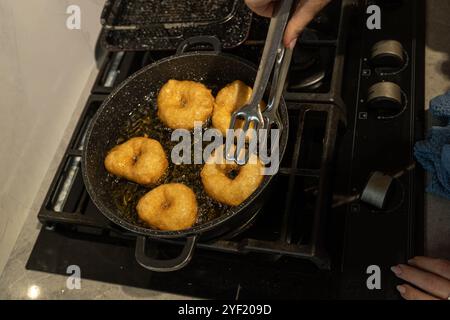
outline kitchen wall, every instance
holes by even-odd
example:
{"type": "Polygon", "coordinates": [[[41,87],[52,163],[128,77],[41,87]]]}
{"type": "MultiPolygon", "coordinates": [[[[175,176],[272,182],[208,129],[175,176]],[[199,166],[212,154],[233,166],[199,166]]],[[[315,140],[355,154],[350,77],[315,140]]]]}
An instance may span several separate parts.
{"type": "Polygon", "coordinates": [[[1,273],[42,181],[82,92],[89,75],[95,67],[94,48],[100,28],[99,19],[104,0],[0,0],[0,176],[0,273],[1,273]],[[81,9],[81,30],[67,30],[66,25],[66,8],[70,5],[78,5],[81,9]]]}

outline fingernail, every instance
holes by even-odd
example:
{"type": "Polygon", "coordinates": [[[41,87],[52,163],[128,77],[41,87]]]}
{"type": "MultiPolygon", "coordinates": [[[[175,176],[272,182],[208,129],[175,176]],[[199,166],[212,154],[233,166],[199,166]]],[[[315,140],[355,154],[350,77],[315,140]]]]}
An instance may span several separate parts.
{"type": "Polygon", "coordinates": [[[395,266],[391,267],[391,271],[396,275],[399,276],[402,272],[401,268],[398,266],[395,266]]]}
{"type": "Polygon", "coordinates": [[[293,39],[289,44],[289,49],[294,49],[295,46],[297,42],[297,38],[293,39]]]}
{"type": "Polygon", "coordinates": [[[415,264],[415,258],[410,259],[408,260],[408,264],[413,265],[415,264]]]}
{"type": "Polygon", "coordinates": [[[406,288],[400,285],[399,285],[395,288],[402,294],[404,294],[406,292],[406,288]]]}

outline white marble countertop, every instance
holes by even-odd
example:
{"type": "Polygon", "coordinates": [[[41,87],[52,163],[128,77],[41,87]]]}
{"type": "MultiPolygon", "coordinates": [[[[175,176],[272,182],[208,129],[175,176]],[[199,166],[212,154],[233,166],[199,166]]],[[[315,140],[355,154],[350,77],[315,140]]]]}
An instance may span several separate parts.
{"type": "Polygon", "coordinates": [[[73,133],[77,122],[84,107],[97,74],[97,70],[95,68],[86,82],[86,85],[56,153],[38,193],[29,212],[25,223],[3,272],[0,278],[0,299],[117,299],[185,299],[189,297],[117,285],[82,279],[80,290],[68,290],[66,286],[66,276],[26,270],[25,266],[34,244],[40,231],[41,225],[37,219],[37,214],[63,155],[73,133]]]}
{"type": "Polygon", "coordinates": [[[2,58],[0,62],[0,107],[2,111],[0,118],[0,135],[2,139],[0,146],[0,231],[0,273],[4,266],[27,217],[28,212],[34,200],[65,130],[88,77],[95,63],[94,53],[96,41],[100,28],[98,20],[104,0],[72,0],[71,4],[81,6],[81,29],[77,30],[67,29],[66,24],[68,3],[64,1],[44,0],[1,0],[0,5],[0,46],[2,50],[2,58]]]}
{"type": "MultiPolygon", "coordinates": [[[[81,290],[67,290],[66,285],[66,277],[57,275],[25,270],[25,265],[41,227],[37,219],[37,214],[49,185],[71,136],[76,123],[83,108],[96,74],[95,69],[90,76],[62,140],[33,204],[28,212],[28,216],[10,257],[0,278],[0,299],[28,299],[33,298],[46,299],[184,299],[188,297],[104,283],[88,280],[82,280],[81,290]]],[[[448,19],[450,12],[450,5],[437,0],[432,0],[428,2],[428,14],[426,62],[426,101],[437,94],[441,94],[450,88],[450,44],[444,39],[450,30],[448,19]]],[[[438,255],[446,252],[450,255],[449,245],[450,235],[450,202],[446,200],[427,195],[426,200],[426,246],[430,255],[438,255]],[[436,234],[442,235],[436,238],[436,234]]]]}

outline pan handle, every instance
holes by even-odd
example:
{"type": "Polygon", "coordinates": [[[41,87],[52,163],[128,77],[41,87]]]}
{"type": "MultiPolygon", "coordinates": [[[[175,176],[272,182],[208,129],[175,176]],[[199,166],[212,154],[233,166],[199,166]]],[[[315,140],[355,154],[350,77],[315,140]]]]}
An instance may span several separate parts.
{"type": "Polygon", "coordinates": [[[187,240],[182,251],[178,257],[171,259],[166,260],[162,260],[151,258],[147,256],[145,251],[146,245],[146,237],[142,236],[138,236],[136,242],[135,258],[140,265],[145,268],[152,271],[161,272],[169,272],[178,270],[186,266],[190,261],[193,255],[194,250],[198,235],[193,236],[187,237],[187,240]]]}
{"type": "Polygon", "coordinates": [[[187,39],[180,43],[180,44],[177,49],[176,54],[181,54],[185,52],[191,47],[197,44],[208,44],[212,46],[214,52],[221,52],[222,48],[221,42],[220,41],[217,37],[213,36],[196,36],[187,39]]]}

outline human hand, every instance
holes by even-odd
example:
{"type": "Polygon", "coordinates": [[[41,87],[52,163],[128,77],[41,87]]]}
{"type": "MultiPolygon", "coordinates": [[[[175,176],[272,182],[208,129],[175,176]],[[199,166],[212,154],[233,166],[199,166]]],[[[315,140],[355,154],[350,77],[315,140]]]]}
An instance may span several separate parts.
{"type": "MultiPolygon", "coordinates": [[[[300,0],[297,4],[294,12],[287,26],[283,41],[285,46],[289,48],[294,48],[298,37],[304,29],[314,18],[331,0],[300,0]]],[[[261,16],[270,17],[272,16],[273,8],[275,2],[280,0],[244,0],[250,9],[261,16]]]]}
{"type": "Polygon", "coordinates": [[[437,300],[441,299],[446,300],[450,299],[450,261],[438,259],[434,259],[425,257],[416,257],[408,261],[408,265],[400,265],[392,267],[391,269],[397,277],[415,286],[415,287],[408,284],[399,285],[397,288],[403,298],[407,300],[437,300]]]}

